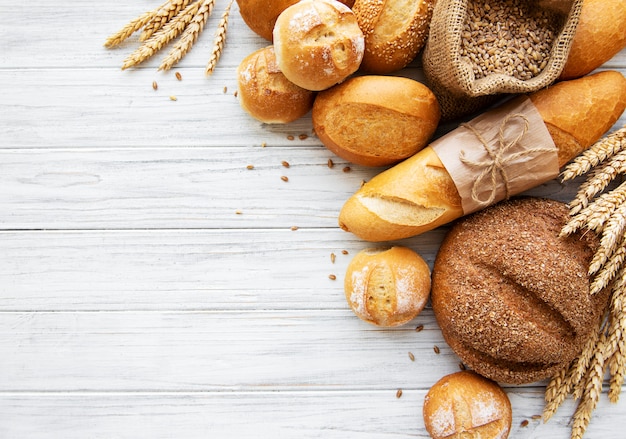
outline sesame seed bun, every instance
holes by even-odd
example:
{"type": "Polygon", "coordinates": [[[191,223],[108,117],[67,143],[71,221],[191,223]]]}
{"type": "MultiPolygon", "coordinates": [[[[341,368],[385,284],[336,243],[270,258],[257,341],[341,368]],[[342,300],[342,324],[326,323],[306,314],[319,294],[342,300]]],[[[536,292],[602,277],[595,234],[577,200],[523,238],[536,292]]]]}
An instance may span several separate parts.
{"type": "Polygon", "coordinates": [[[360,27],[365,37],[365,52],[361,66],[361,70],[373,73],[383,74],[392,72],[402,69],[414,59],[425,44],[427,38],[435,0],[399,0],[395,1],[377,0],[356,0],[353,9],[360,27]]]}

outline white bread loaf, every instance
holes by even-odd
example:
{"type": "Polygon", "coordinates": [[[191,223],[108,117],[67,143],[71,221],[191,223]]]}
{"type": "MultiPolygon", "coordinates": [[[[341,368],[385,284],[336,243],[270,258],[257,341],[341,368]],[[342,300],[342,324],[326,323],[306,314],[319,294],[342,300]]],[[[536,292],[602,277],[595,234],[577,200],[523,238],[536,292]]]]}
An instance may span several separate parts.
{"type": "Polygon", "coordinates": [[[358,70],[362,61],[364,49],[364,38],[352,9],[337,0],[302,0],[287,8],[281,13],[276,21],[273,33],[274,50],[279,68],[290,81],[303,88],[314,91],[324,90],[344,80],[358,70]]]}
{"type": "Polygon", "coordinates": [[[432,386],[425,397],[423,408],[423,416],[426,429],[433,439],[469,438],[490,439],[506,439],[509,435],[512,423],[512,409],[510,401],[506,393],[498,384],[471,371],[461,371],[444,376],[432,386]]]}
{"type": "Polygon", "coordinates": [[[424,309],[430,294],[431,283],[430,268],[421,256],[407,247],[394,246],[389,248],[371,249],[361,250],[351,261],[347,268],[344,283],[344,290],[347,302],[355,314],[361,319],[376,326],[385,327],[391,327],[405,324],[414,318],[424,309]]]}
{"type": "Polygon", "coordinates": [[[312,114],[313,127],[318,137],[327,148],[339,156],[353,163],[365,166],[384,166],[396,163],[414,154],[427,145],[438,125],[440,118],[440,111],[436,97],[427,86],[413,79],[393,76],[367,75],[350,78],[340,84],[318,93],[314,102],[312,114]]]}
{"type": "Polygon", "coordinates": [[[238,91],[238,97],[241,107],[253,117],[258,120],[265,123],[286,123],[294,121],[308,113],[313,106],[314,92],[299,87],[288,80],[278,68],[272,45],[255,51],[243,59],[237,69],[238,91]]]}
{"type": "MultiPolygon", "coordinates": [[[[410,158],[379,174],[360,188],[344,205],[339,216],[339,226],[367,241],[386,241],[414,236],[438,227],[464,215],[459,194],[452,178],[430,145],[410,158]]],[[[614,125],[626,108],[626,79],[620,72],[604,71],[590,76],[563,82],[530,94],[529,97],[539,112],[558,150],[558,163],[561,167],[596,141],[614,125]]]]}
{"type": "Polygon", "coordinates": [[[361,66],[362,70],[372,73],[382,74],[389,73],[402,69],[413,60],[425,44],[428,35],[429,27],[435,0],[356,0],[353,9],[360,27],[365,37],[365,52],[361,66]]]}
{"type": "Polygon", "coordinates": [[[626,0],[584,0],[578,24],[566,63],[559,78],[563,80],[581,77],[591,72],[609,60],[626,46],[626,0]]]}
{"type": "MultiPolygon", "coordinates": [[[[278,16],[288,7],[298,2],[300,0],[237,0],[241,17],[252,31],[269,41],[273,41],[273,30],[278,16]]],[[[339,0],[350,8],[354,4],[354,0],[339,0]]]]}

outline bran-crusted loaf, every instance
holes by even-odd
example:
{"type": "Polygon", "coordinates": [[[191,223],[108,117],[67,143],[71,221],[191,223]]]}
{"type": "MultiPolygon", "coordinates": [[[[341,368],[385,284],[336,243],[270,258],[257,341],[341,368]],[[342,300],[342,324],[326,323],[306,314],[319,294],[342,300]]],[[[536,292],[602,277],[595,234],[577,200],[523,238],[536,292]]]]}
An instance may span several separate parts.
{"type": "Polygon", "coordinates": [[[431,298],[434,313],[447,343],[467,365],[480,374],[496,381],[518,384],[533,382],[546,378],[571,361],[579,354],[586,339],[596,328],[608,305],[608,290],[591,296],[587,271],[599,239],[592,231],[561,238],[559,234],[568,217],[567,204],[542,198],[526,197],[502,202],[458,221],[446,235],[434,262],[431,298]]]}

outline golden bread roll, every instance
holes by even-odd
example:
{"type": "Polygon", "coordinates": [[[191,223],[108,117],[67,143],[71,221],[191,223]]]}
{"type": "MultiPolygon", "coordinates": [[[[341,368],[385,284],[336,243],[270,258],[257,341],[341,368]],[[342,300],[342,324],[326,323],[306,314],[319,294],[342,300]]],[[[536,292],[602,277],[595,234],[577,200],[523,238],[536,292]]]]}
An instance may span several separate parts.
{"type": "Polygon", "coordinates": [[[535,382],[549,377],[572,361],[581,351],[589,336],[596,330],[608,306],[608,288],[594,295],[590,294],[588,267],[599,244],[599,238],[591,230],[566,237],[558,236],[569,217],[569,209],[565,203],[541,198],[525,197],[502,202],[457,221],[445,236],[434,263],[431,298],[433,310],[445,340],[462,361],[479,374],[496,381],[515,384],[535,382]]]}
{"type": "Polygon", "coordinates": [[[315,133],[326,147],[337,155],[353,163],[368,166],[382,166],[392,164],[411,156],[427,145],[438,125],[440,117],[439,105],[435,96],[428,87],[417,81],[407,78],[387,76],[368,75],[350,78],[343,83],[318,93],[313,104],[312,119],[315,133]]]}
{"type": "Polygon", "coordinates": [[[400,70],[410,63],[424,46],[427,38],[435,0],[356,0],[353,9],[360,27],[365,37],[365,51],[361,65],[361,69],[373,73],[383,74],[400,70]]]}
{"type": "Polygon", "coordinates": [[[303,88],[315,91],[323,90],[341,82],[358,70],[363,56],[364,48],[364,38],[352,10],[344,4],[336,0],[301,0],[283,11],[278,17],[273,32],[273,41],[279,68],[290,81],[303,88]]]}
{"type": "Polygon", "coordinates": [[[363,320],[377,326],[386,327],[398,326],[407,323],[418,315],[426,305],[430,292],[431,281],[430,276],[430,268],[420,255],[408,248],[395,246],[387,249],[366,249],[359,252],[351,261],[347,269],[344,284],[344,289],[347,302],[356,315],[363,320]]]}
{"type": "Polygon", "coordinates": [[[602,65],[626,47],[626,0],[584,0],[578,23],[566,63],[560,75],[560,79],[571,79],[581,77],[591,72],[602,65]]]}
{"type": "MultiPolygon", "coordinates": [[[[288,7],[298,2],[300,0],[274,0],[270,1],[264,0],[237,0],[241,17],[252,31],[269,41],[273,41],[273,30],[278,16],[288,7]]],[[[339,0],[350,8],[354,4],[354,0],[339,0]]]]}
{"type": "Polygon", "coordinates": [[[271,42],[273,39],[273,31],[277,17],[288,7],[298,2],[300,0],[274,0],[270,1],[262,0],[237,0],[241,17],[251,30],[260,36],[271,42]]]}
{"type": "Polygon", "coordinates": [[[288,80],[277,67],[274,51],[271,45],[254,52],[243,59],[237,69],[238,89],[238,97],[241,107],[253,117],[258,120],[265,123],[287,123],[295,120],[303,116],[312,108],[314,97],[314,92],[299,87],[288,80]]]}
{"type": "MultiPolygon", "coordinates": [[[[382,241],[399,239],[417,235],[447,223],[462,216],[461,198],[452,178],[435,152],[429,145],[413,156],[374,177],[345,202],[339,216],[339,226],[367,241],[382,241]]],[[[558,166],[562,166],[596,141],[614,125],[626,108],[626,79],[621,73],[614,71],[604,71],[578,79],[562,82],[528,95],[539,112],[558,150],[558,166]]]]}
{"type": "Polygon", "coordinates": [[[506,439],[510,433],[512,421],[512,408],[509,398],[502,388],[496,383],[470,371],[462,371],[445,376],[432,386],[425,397],[423,408],[423,416],[426,429],[433,439],[458,438],[499,439],[506,439]]]}

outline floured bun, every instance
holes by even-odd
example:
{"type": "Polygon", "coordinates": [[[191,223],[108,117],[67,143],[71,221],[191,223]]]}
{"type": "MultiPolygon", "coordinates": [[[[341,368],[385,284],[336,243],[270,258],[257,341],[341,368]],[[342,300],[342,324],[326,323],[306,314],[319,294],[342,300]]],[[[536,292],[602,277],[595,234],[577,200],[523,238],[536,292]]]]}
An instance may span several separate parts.
{"type": "Polygon", "coordinates": [[[440,111],[436,97],[427,86],[413,79],[393,76],[371,75],[351,77],[339,85],[318,93],[315,99],[312,114],[313,127],[318,137],[326,147],[337,155],[353,163],[365,166],[383,166],[393,164],[413,155],[426,146],[437,128],[440,118],[440,111]]]}
{"type": "Polygon", "coordinates": [[[496,383],[470,371],[463,371],[447,375],[432,386],[425,397],[423,408],[423,414],[425,426],[432,439],[458,438],[505,439],[509,436],[512,422],[512,409],[510,401],[503,389],[496,383]]]}
{"type": "Polygon", "coordinates": [[[549,377],[569,363],[580,353],[585,342],[598,325],[608,305],[608,290],[590,295],[588,268],[600,240],[591,230],[561,238],[560,233],[568,218],[569,209],[566,204],[548,199],[528,197],[503,202],[459,220],[447,233],[440,247],[433,267],[432,305],[435,316],[447,343],[466,365],[478,373],[495,381],[514,384],[530,383],[549,377]]]}
{"type": "Polygon", "coordinates": [[[314,92],[302,88],[289,81],[277,67],[274,51],[271,45],[254,52],[243,59],[237,69],[238,87],[238,99],[243,109],[256,119],[265,123],[287,123],[295,120],[303,116],[312,108],[314,97],[314,92]]]}
{"type": "Polygon", "coordinates": [[[360,27],[365,37],[365,52],[361,65],[361,69],[368,72],[381,74],[394,72],[403,68],[413,60],[424,46],[428,36],[435,0],[356,0],[353,9],[360,27]]]}
{"type": "Polygon", "coordinates": [[[430,292],[430,269],[422,257],[412,250],[405,247],[396,246],[385,249],[366,249],[359,252],[352,260],[347,268],[344,284],[345,295],[348,303],[356,315],[363,320],[377,326],[386,327],[398,326],[407,323],[418,315],[426,305],[430,292]]]}
{"type": "Polygon", "coordinates": [[[315,91],[323,90],[341,82],[358,70],[363,56],[364,48],[364,38],[352,9],[337,0],[302,0],[284,10],[278,17],[273,32],[274,47],[279,68],[290,81],[303,88],[315,91]]]}

